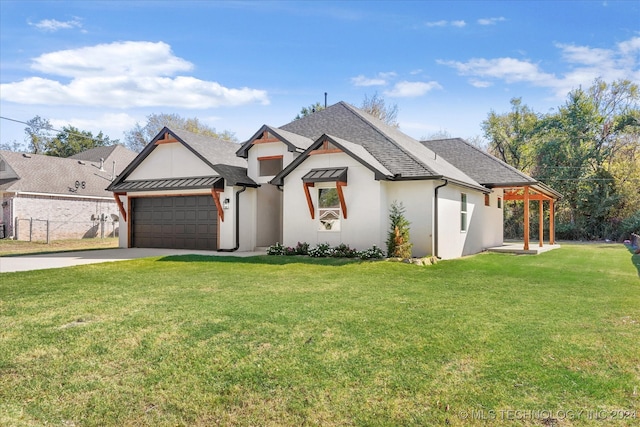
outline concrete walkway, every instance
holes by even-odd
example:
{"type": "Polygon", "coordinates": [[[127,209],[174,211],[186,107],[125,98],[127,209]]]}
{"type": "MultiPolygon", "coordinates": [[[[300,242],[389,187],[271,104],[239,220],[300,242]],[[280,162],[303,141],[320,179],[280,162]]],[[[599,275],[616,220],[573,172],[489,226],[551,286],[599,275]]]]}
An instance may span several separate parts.
{"type": "Polygon", "coordinates": [[[192,254],[212,256],[230,256],[245,257],[261,255],[265,255],[266,251],[246,252],[223,252],[173,249],[117,248],[86,251],[65,252],[4,257],[0,257],[0,273],[38,270],[67,267],[79,265],[118,261],[129,260],[141,258],[192,254]]]}

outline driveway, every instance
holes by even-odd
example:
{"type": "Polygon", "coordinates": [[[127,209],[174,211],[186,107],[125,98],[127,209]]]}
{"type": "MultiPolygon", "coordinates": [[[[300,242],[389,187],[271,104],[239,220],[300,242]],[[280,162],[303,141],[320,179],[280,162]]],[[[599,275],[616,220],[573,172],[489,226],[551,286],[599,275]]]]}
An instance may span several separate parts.
{"type": "Polygon", "coordinates": [[[172,249],[119,248],[115,249],[107,249],[84,251],[66,252],[4,257],[0,257],[0,273],[9,272],[38,270],[107,262],[130,260],[139,258],[193,254],[213,256],[234,256],[243,257],[265,255],[265,251],[255,252],[231,252],[200,251],[172,249]]]}

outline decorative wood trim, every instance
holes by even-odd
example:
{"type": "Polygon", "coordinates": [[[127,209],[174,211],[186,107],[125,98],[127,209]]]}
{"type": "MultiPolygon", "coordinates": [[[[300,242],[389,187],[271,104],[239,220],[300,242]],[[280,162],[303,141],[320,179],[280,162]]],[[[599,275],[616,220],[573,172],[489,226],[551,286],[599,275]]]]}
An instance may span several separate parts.
{"type": "Polygon", "coordinates": [[[127,222],[127,213],[122,202],[120,199],[120,195],[126,196],[126,193],[114,193],[113,195],[120,213],[124,221],[127,222]]]}
{"type": "Polygon", "coordinates": [[[312,199],[311,198],[309,187],[314,187],[314,183],[312,182],[303,182],[303,187],[305,194],[308,206],[310,213],[311,219],[315,219],[315,210],[312,199]]]}
{"type": "Polygon", "coordinates": [[[344,196],[342,187],[346,186],[347,184],[346,182],[338,181],[336,183],[336,189],[338,194],[341,207],[344,219],[347,219],[347,208],[344,196]]]}
{"type": "Polygon", "coordinates": [[[258,161],[269,160],[274,160],[283,159],[283,155],[274,155],[270,156],[262,156],[257,158],[258,161]]]}
{"type": "Polygon", "coordinates": [[[178,140],[170,136],[168,132],[167,132],[164,134],[162,139],[158,139],[154,144],[155,145],[157,145],[169,143],[175,143],[179,142],[178,140]]]}
{"type": "MultiPolygon", "coordinates": [[[[504,201],[522,201],[524,200],[524,196],[523,194],[511,193],[505,193],[504,196],[504,201]]],[[[539,201],[553,200],[553,199],[547,196],[540,194],[529,194],[529,200],[541,200],[539,201]]]]}
{"type": "Polygon", "coordinates": [[[549,209],[550,209],[549,214],[549,239],[550,245],[554,245],[555,243],[555,230],[554,223],[555,219],[554,218],[555,214],[554,201],[555,200],[551,199],[549,209]]]}
{"type": "Polygon", "coordinates": [[[221,222],[224,222],[224,211],[221,204],[220,200],[220,196],[219,194],[223,191],[215,189],[213,189],[210,191],[217,209],[218,216],[221,222]]]}
{"type": "Polygon", "coordinates": [[[543,200],[539,200],[539,247],[543,247],[544,243],[544,215],[543,204],[543,200]]]}
{"type": "Polygon", "coordinates": [[[255,144],[266,143],[281,142],[279,139],[275,138],[260,138],[262,139],[257,139],[252,143],[255,144]]]}
{"type": "Polygon", "coordinates": [[[524,189],[524,228],[524,251],[529,250],[529,186],[525,186],[524,189]]]}

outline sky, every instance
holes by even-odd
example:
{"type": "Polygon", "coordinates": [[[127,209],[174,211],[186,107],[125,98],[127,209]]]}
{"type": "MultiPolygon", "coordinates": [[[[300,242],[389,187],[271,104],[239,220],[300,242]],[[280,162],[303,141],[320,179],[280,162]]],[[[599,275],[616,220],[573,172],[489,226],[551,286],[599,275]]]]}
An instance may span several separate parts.
{"type": "Polygon", "coordinates": [[[326,99],[329,105],[343,100],[358,107],[366,97],[381,96],[388,105],[397,105],[400,129],[417,140],[444,133],[454,137],[473,138],[483,136],[482,123],[491,111],[504,114],[510,110],[510,100],[516,97],[539,114],[554,111],[566,101],[569,90],[589,87],[597,77],[609,82],[626,78],[640,85],[640,1],[324,1],[0,1],[0,117],[0,143],[25,142],[24,122],[38,116],[49,120],[55,130],[69,125],[124,141],[124,134],[151,114],[175,113],[187,118],[194,117],[219,131],[232,131],[241,143],[251,137],[262,125],[281,126],[293,120],[303,107],[326,99]]]}

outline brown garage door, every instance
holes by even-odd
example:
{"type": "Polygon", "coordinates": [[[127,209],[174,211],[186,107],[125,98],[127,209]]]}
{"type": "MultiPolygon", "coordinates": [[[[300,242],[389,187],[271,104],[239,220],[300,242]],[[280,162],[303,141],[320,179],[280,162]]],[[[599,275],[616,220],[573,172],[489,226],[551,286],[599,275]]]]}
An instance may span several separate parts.
{"type": "Polygon", "coordinates": [[[212,196],[181,196],[179,197],[162,197],[136,198],[132,199],[132,247],[211,250],[217,250],[217,211],[212,196]]]}

